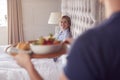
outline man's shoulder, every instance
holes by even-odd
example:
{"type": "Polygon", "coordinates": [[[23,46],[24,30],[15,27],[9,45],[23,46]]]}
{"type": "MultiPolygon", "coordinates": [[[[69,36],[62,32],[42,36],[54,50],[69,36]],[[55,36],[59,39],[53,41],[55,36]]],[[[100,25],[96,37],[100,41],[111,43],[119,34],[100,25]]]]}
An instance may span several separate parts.
{"type": "Polygon", "coordinates": [[[99,40],[102,39],[104,37],[104,34],[107,34],[108,33],[108,31],[112,31],[112,28],[115,28],[113,27],[114,24],[108,20],[106,20],[100,24],[95,26],[94,26],[94,28],[90,29],[85,32],[83,34],[78,37],[78,39],[83,39],[83,40],[88,39],[88,40],[93,39],[93,40],[99,40]],[[112,26],[111,26],[112,25],[112,26]],[[112,28],[111,28],[112,27],[112,28]]]}
{"type": "Polygon", "coordinates": [[[120,27],[120,17],[119,16],[117,17],[110,17],[110,18],[105,20],[100,23],[102,24],[98,24],[94,26],[94,28],[87,31],[90,35],[90,33],[96,34],[94,33],[100,33],[98,32],[103,33],[107,33],[105,32],[109,30],[113,31],[113,29],[117,29],[120,28],[119,25],[120,27]]]}
{"type": "Polygon", "coordinates": [[[119,32],[120,28],[120,15],[118,14],[114,14],[114,15],[110,17],[110,18],[103,21],[102,22],[101,24],[93,26],[95,27],[93,28],[88,30],[78,37],[78,41],[80,41],[80,40],[85,42],[86,41],[90,40],[95,41],[99,41],[103,39],[110,38],[112,37],[110,36],[113,36],[117,34],[120,34],[120,30],[119,32]]]}

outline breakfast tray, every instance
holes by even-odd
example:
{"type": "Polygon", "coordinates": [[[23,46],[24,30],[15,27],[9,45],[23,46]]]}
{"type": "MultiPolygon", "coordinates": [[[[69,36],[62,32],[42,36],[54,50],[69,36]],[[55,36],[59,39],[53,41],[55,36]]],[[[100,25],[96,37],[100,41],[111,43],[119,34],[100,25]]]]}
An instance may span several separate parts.
{"type": "MultiPolygon", "coordinates": [[[[39,54],[41,53],[37,54],[33,53],[33,52],[30,54],[31,58],[53,58],[58,57],[66,53],[67,53],[67,48],[65,44],[64,44],[62,48],[57,52],[53,53],[50,53],[46,54],[48,53],[44,54],[39,54]]],[[[10,55],[15,56],[19,53],[10,53],[10,55]]],[[[11,47],[10,45],[9,47],[7,47],[5,51],[7,52],[7,49],[11,47]]]]}

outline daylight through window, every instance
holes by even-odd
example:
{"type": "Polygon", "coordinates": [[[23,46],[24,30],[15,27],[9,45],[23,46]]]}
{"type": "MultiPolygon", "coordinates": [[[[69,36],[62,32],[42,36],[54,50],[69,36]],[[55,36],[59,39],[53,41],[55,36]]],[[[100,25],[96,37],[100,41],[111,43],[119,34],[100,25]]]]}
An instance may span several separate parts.
{"type": "Polygon", "coordinates": [[[0,0],[0,27],[8,26],[7,25],[7,0],[0,0]]]}

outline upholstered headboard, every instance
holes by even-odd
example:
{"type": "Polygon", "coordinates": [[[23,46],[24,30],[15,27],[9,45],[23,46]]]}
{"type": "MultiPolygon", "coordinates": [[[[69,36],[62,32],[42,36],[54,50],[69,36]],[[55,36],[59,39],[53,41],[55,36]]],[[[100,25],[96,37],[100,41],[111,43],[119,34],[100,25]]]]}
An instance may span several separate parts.
{"type": "Polygon", "coordinates": [[[61,11],[62,11],[62,15],[67,15],[71,17],[71,23],[72,21],[71,30],[73,37],[74,38],[75,38],[79,35],[80,35],[85,31],[91,28],[93,28],[93,26],[101,22],[103,18],[104,14],[103,11],[104,13],[103,9],[104,10],[102,6],[102,4],[101,6],[98,2],[98,0],[62,0],[61,11]]]}

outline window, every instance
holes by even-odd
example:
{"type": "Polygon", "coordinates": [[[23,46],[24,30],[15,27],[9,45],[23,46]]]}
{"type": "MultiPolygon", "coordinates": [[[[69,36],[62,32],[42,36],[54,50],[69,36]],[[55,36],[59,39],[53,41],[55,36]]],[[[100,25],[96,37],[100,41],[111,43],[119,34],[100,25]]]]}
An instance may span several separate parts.
{"type": "Polygon", "coordinates": [[[7,0],[0,0],[0,27],[7,26],[7,0]]]}

